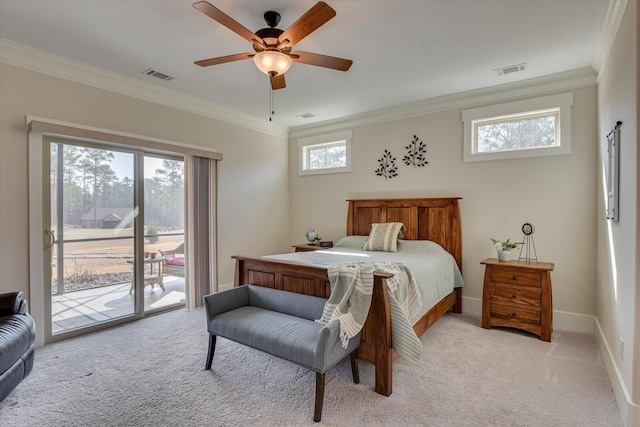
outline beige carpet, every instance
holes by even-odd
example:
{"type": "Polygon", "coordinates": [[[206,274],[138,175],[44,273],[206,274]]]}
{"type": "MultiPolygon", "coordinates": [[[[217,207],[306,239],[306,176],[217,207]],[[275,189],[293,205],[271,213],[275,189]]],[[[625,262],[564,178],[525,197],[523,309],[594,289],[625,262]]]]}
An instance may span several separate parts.
{"type": "MultiPolygon", "coordinates": [[[[315,374],[307,370],[221,338],[210,372],[203,371],[207,340],[203,309],[175,311],[90,335],[50,345],[37,351],[34,371],[0,406],[0,426],[163,426],[312,425],[315,374]]],[[[394,393],[388,398],[373,393],[373,368],[361,362],[361,384],[352,384],[348,363],[341,363],[328,373],[322,422],[314,425],[385,426],[585,426],[602,427],[622,425],[609,382],[592,336],[554,331],[551,343],[542,342],[528,334],[506,329],[483,330],[476,316],[447,314],[421,338],[426,350],[415,365],[400,359],[394,363],[394,393]]]]}

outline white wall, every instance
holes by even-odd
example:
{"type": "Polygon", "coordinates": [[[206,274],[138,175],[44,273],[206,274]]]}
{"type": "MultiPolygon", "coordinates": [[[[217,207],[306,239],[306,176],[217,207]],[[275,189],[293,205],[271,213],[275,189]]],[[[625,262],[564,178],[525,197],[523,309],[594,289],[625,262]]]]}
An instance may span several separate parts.
{"type": "MultiPolygon", "coordinates": [[[[479,312],[483,280],[482,259],[496,256],[490,236],[522,240],[521,225],[531,221],[536,227],[534,239],[540,261],[554,262],[556,267],[552,274],[554,310],[590,316],[573,316],[586,321],[586,328],[592,330],[595,311],[595,215],[597,90],[595,86],[575,90],[572,111],[572,153],[567,155],[467,163],[462,162],[463,134],[461,110],[457,110],[353,128],[352,154],[352,173],[298,177],[296,140],[290,140],[289,156],[291,203],[291,243],[302,243],[306,228],[315,227],[323,238],[336,241],[345,235],[347,204],[345,200],[351,198],[446,196],[461,196],[461,203],[463,243],[463,275],[465,279],[463,310],[479,312]],[[411,168],[401,163],[405,147],[415,134],[426,144],[428,165],[423,168],[411,168]],[[374,172],[385,149],[390,149],[397,159],[399,176],[389,180],[376,176],[374,172]]],[[[562,317],[562,313],[556,313],[556,320],[562,317]]]]}
{"type": "Polygon", "coordinates": [[[258,255],[285,250],[288,244],[288,156],[286,139],[251,130],[217,120],[4,64],[0,64],[0,228],[0,292],[22,291],[29,296],[28,217],[28,158],[25,116],[29,115],[83,125],[214,148],[223,153],[224,158],[219,165],[219,208],[218,215],[220,284],[233,282],[234,264],[230,256],[236,254],[258,255]]]}
{"type": "Polygon", "coordinates": [[[628,426],[640,425],[640,317],[640,278],[638,272],[640,240],[638,236],[638,154],[638,132],[637,128],[638,100],[638,10],[638,3],[630,0],[610,53],[599,75],[598,95],[599,113],[599,132],[597,204],[597,305],[596,314],[598,326],[597,336],[601,344],[602,354],[610,376],[623,418],[628,426]],[[622,121],[620,153],[619,222],[605,220],[605,187],[603,172],[607,159],[607,141],[605,136],[613,127],[617,121],[622,121]],[[624,339],[624,356],[619,353],[619,338],[624,339]]]}

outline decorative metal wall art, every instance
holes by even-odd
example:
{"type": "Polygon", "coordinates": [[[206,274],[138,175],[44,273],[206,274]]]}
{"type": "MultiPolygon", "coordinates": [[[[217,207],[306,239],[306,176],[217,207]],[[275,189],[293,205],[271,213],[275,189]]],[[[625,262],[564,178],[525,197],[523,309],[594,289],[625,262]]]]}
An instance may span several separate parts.
{"type": "Polygon", "coordinates": [[[396,159],[391,153],[391,152],[385,149],[384,154],[382,158],[378,159],[379,167],[375,172],[377,176],[382,176],[386,179],[392,179],[398,175],[397,171],[397,167],[395,163],[396,159]]]}
{"type": "MultiPolygon", "coordinates": [[[[429,163],[426,159],[426,145],[422,142],[418,136],[414,134],[412,140],[408,145],[404,147],[407,153],[401,160],[408,166],[419,167],[423,167],[429,163]]],[[[386,179],[390,179],[394,177],[398,176],[398,169],[395,163],[397,159],[392,155],[390,151],[385,149],[383,157],[378,159],[379,167],[375,170],[376,176],[382,176],[386,179]]]]}
{"type": "Polygon", "coordinates": [[[619,167],[620,145],[620,129],[622,122],[618,120],[614,128],[607,136],[607,145],[608,157],[606,173],[607,175],[607,208],[606,217],[608,220],[619,221],[619,167]]]}
{"type": "Polygon", "coordinates": [[[414,134],[413,138],[410,144],[405,147],[407,154],[403,158],[404,163],[408,166],[419,167],[425,166],[428,162],[425,157],[426,153],[426,147],[422,141],[414,134]]]}

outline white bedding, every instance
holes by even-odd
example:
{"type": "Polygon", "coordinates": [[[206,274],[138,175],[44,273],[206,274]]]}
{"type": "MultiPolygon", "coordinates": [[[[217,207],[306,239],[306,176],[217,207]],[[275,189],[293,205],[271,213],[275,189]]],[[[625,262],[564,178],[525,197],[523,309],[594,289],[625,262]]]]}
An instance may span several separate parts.
{"type": "Polygon", "coordinates": [[[308,252],[302,252],[265,256],[265,258],[309,264],[326,267],[345,262],[374,262],[385,261],[402,263],[408,267],[415,276],[422,298],[422,312],[410,319],[412,325],[443,298],[452,292],[454,288],[465,286],[461,274],[453,256],[436,243],[424,240],[398,240],[398,252],[363,251],[362,248],[368,236],[349,236],[343,238],[331,249],[308,252]]]}

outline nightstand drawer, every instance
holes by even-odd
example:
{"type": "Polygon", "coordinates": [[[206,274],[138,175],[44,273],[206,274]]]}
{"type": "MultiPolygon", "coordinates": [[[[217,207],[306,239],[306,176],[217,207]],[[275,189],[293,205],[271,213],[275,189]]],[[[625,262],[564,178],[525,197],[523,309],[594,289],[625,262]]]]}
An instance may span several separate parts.
{"type": "Polygon", "coordinates": [[[496,318],[534,325],[540,325],[541,317],[541,313],[539,310],[520,308],[513,306],[497,304],[491,303],[491,312],[490,310],[491,317],[496,318]]]}
{"type": "Polygon", "coordinates": [[[537,287],[541,287],[541,273],[537,272],[532,272],[506,268],[499,268],[501,269],[491,268],[491,280],[495,282],[524,286],[537,287]]]}
{"type": "Polygon", "coordinates": [[[491,289],[491,301],[501,304],[512,304],[527,307],[540,307],[541,303],[541,290],[528,287],[513,286],[498,284],[492,284],[491,289]]]}

